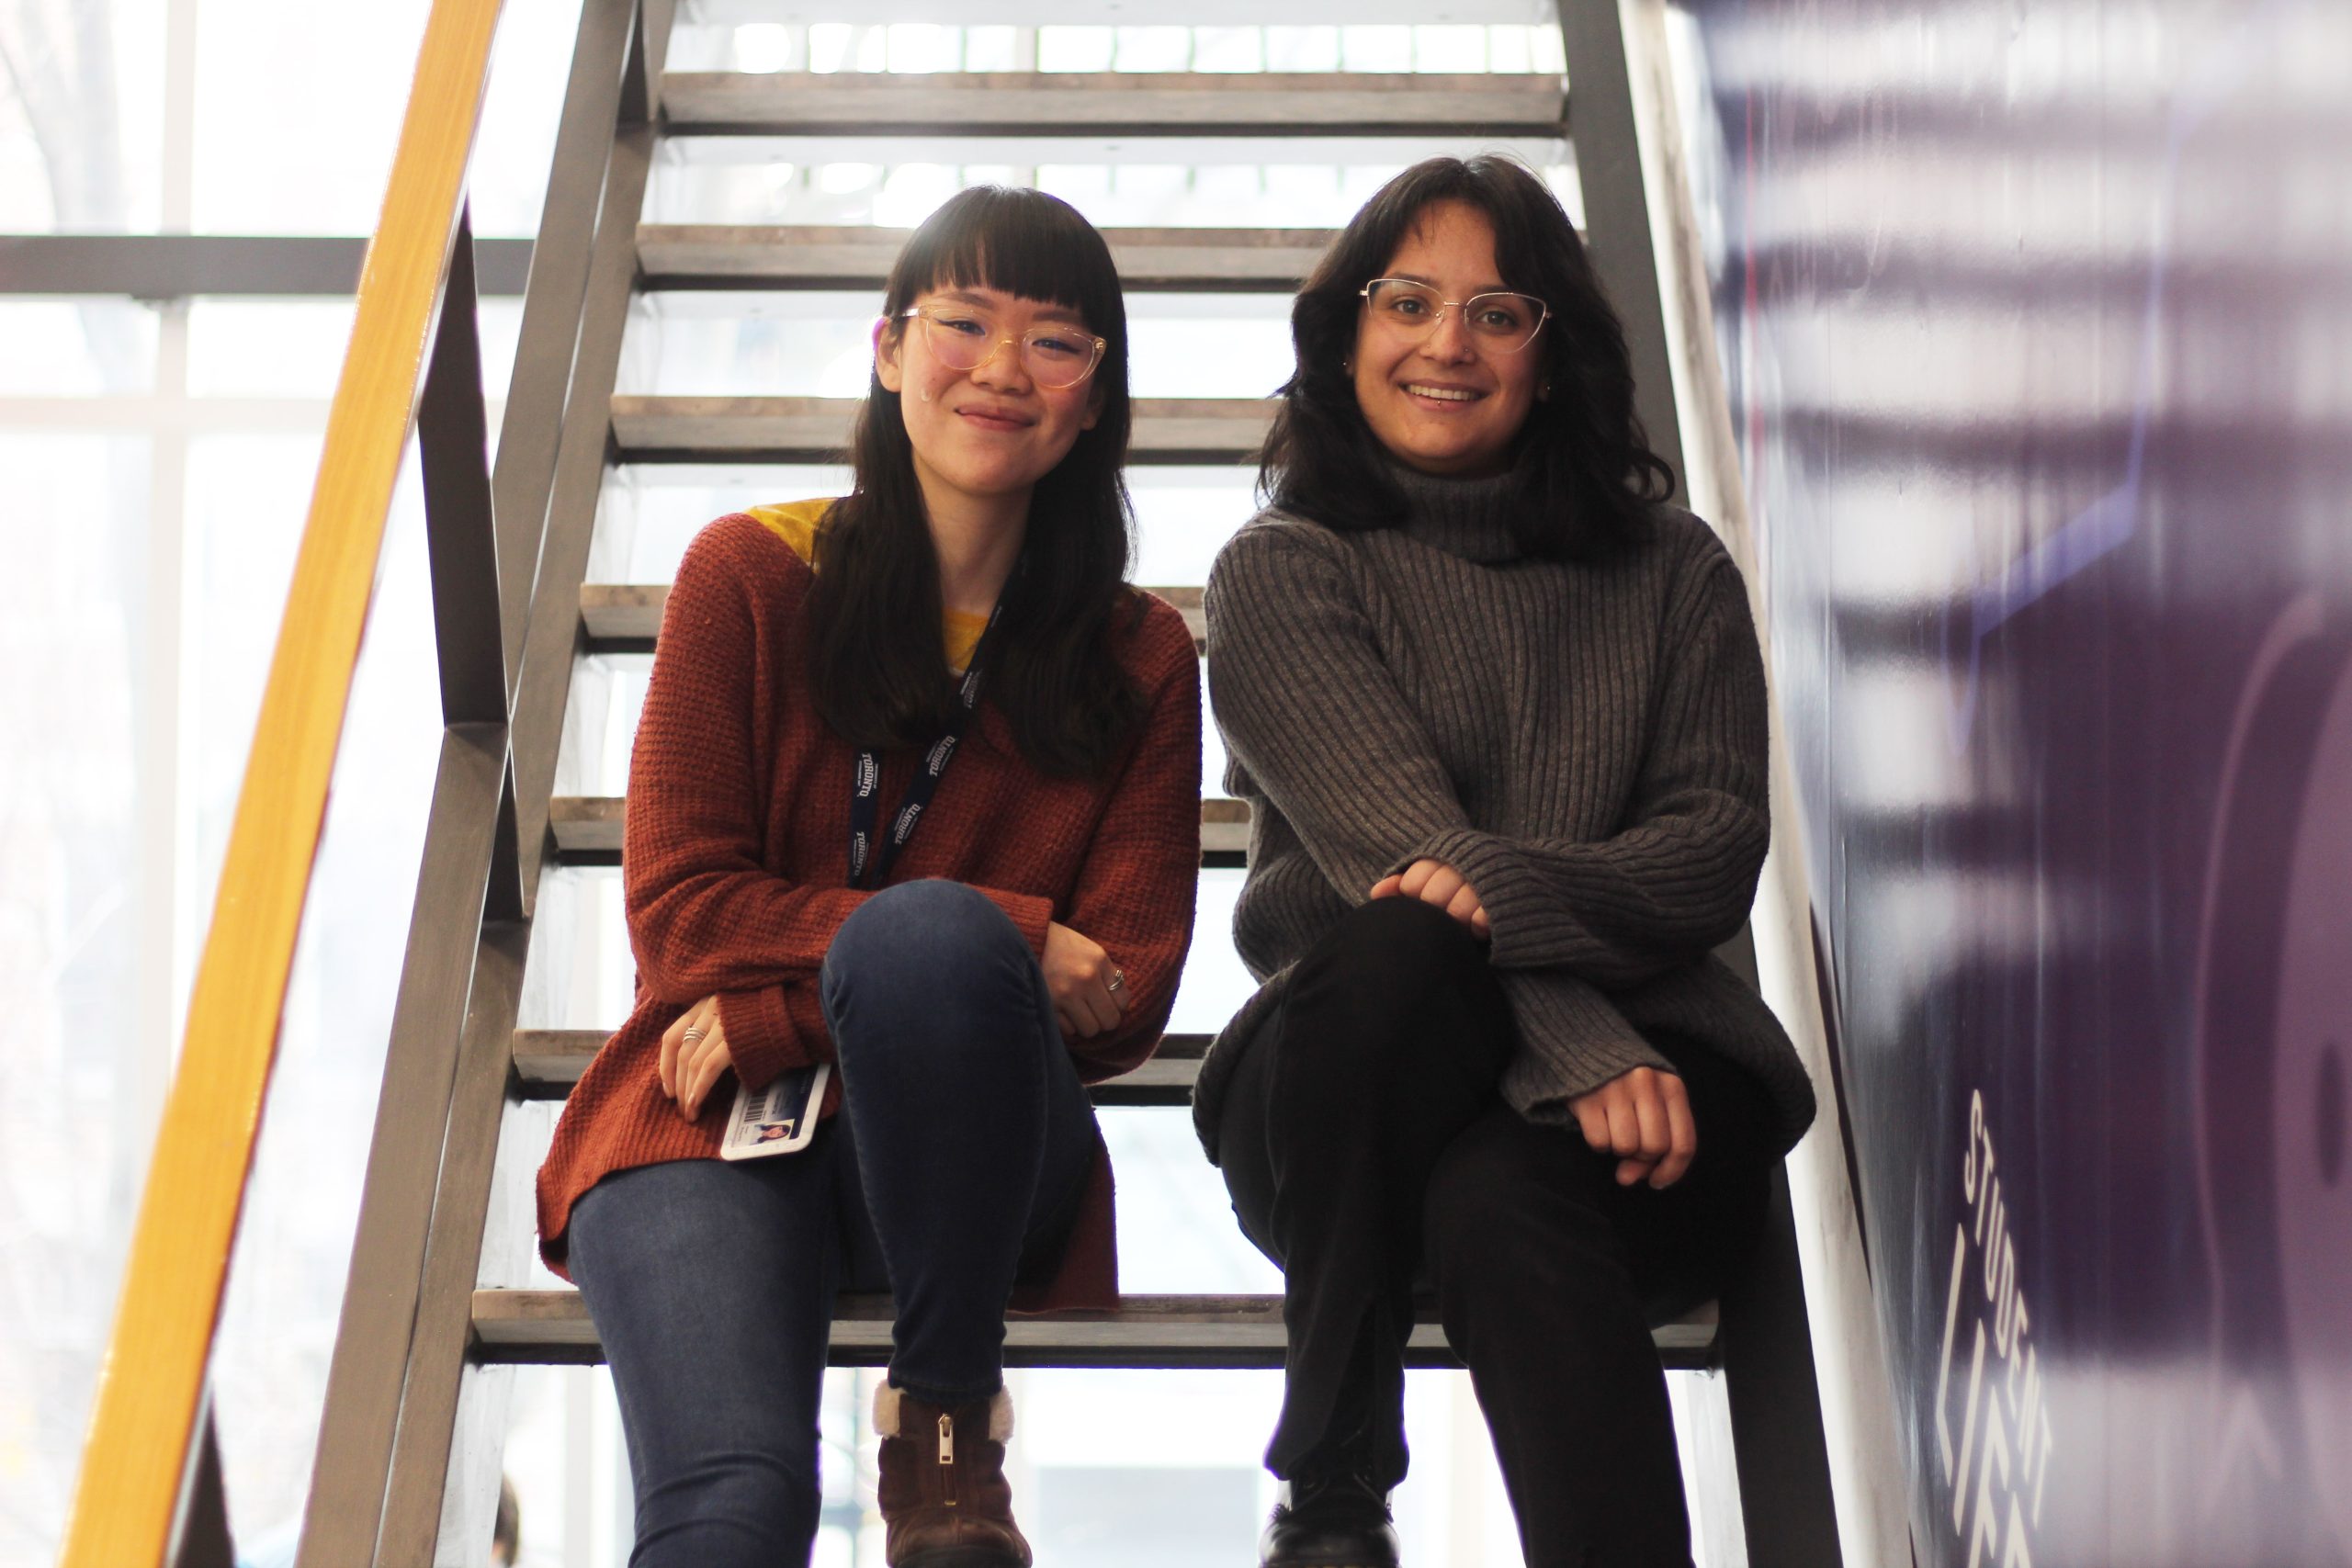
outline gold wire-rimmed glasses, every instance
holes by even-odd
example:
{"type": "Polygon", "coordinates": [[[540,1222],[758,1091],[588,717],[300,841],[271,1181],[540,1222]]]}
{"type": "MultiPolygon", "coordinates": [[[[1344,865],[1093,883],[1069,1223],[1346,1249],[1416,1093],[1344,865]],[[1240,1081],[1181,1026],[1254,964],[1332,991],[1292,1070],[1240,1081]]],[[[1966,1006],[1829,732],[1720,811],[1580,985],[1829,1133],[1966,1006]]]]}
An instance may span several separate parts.
{"type": "Polygon", "coordinates": [[[1373,320],[1403,336],[1416,339],[1432,332],[1449,309],[1461,309],[1467,330],[1482,345],[1498,353],[1518,353],[1532,342],[1550,314],[1548,304],[1534,296],[1505,291],[1485,293],[1459,301],[1443,299],[1436,288],[1413,279],[1383,277],[1373,280],[1359,292],[1373,320]]]}
{"type": "Polygon", "coordinates": [[[1016,344],[1023,369],[1037,386],[1062,390],[1083,382],[1095,370],[1107,348],[1107,342],[1065,323],[1047,323],[1033,327],[1016,338],[1005,333],[984,313],[963,305],[935,303],[910,307],[901,312],[902,319],[921,320],[932,355],[952,369],[967,372],[980,367],[1008,344],[1016,344]]]}

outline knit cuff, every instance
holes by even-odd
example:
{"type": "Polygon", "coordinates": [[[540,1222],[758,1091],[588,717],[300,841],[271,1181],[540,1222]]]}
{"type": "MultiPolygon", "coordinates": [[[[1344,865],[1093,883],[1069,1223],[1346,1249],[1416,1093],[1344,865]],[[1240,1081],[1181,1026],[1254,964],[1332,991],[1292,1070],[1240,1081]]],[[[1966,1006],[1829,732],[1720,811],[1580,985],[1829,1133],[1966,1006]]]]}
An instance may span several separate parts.
{"type": "Polygon", "coordinates": [[[1010,917],[1033,953],[1042,960],[1054,911],[1053,901],[1043,897],[989,887],[978,887],[980,891],[1010,917]]]}
{"type": "Polygon", "coordinates": [[[1582,934],[1581,925],[1509,840],[1476,829],[1463,828],[1444,829],[1428,838],[1394,869],[1399,870],[1419,859],[1437,860],[1461,874],[1478,897],[1490,921],[1489,963],[1499,968],[1538,967],[1556,963],[1564,943],[1582,934]]]}
{"type": "Polygon", "coordinates": [[[1520,1044],[1504,1074],[1501,1089],[1505,1100],[1527,1120],[1550,1124],[1574,1124],[1568,1102],[1641,1066],[1671,1072],[1673,1068],[1606,995],[1588,983],[1554,970],[1505,975],[1501,980],[1520,1032],[1520,1044]]]}
{"type": "Polygon", "coordinates": [[[720,992],[718,998],[719,1018],[737,1077],[744,1088],[756,1094],[781,1073],[808,1065],[815,1059],[792,1014],[788,994],[794,987],[780,984],[753,989],[720,992]]]}
{"type": "Polygon", "coordinates": [[[1500,1087],[1503,1097],[1525,1120],[1537,1124],[1581,1127],[1569,1103],[1641,1066],[1672,1074],[1674,1066],[1651,1048],[1626,1050],[1602,1045],[1576,1050],[1563,1058],[1546,1059],[1522,1053],[1508,1066],[1500,1087]]]}

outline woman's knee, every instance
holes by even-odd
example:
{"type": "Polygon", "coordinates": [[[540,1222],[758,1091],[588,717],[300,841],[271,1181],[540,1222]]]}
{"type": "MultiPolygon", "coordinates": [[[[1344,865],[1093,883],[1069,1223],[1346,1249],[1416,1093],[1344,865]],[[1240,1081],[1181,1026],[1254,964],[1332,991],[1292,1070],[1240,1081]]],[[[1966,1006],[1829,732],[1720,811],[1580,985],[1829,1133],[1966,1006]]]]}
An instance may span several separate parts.
{"type": "Polygon", "coordinates": [[[1419,1071],[1426,1053],[1453,1049],[1460,1028],[1475,1025],[1475,1014],[1464,1008],[1485,966],[1485,952],[1457,921],[1419,900],[1393,898],[1369,902],[1350,912],[1301,960],[1283,1007],[1279,1079],[1295,1079],[1303,1073],[1326,1092],[1332,1087],[1325,1068],[1342,1070],[1351,1078],[1380,1080],[1419,1071]]]}
{"type": "Polygon", "coordinates": [[[854,995],[883,1005],[912,1005],[926,1008],[984,1005],[994,996],[1021,997],[1035,956],[1010,917],[984,895],[961,882],[929,879],[893,886],[873,896],[842,922],[827,954],[820,980],[829,1010],[854,995]]]}
{"type": "Polygon", "coordinates": [[[1010,942],[1026,952],[1026,945],[1008,915],[985,895],[965,883],[933,878],[894,885],[872,895],[842,923],[828,954],[829,964],[845,957],[865,965],[902,954],[915,955],[905,962],[920,963],[1010,942]]]}
{"type": "Polygon", "coordinates": [[[1377,998],[1383,1006],[1413,999],[1433,989],[1458,984],[1464,976],[1485,966],[1485,951],[1466,928],[1442,910],[1421,901],[1399,897],[1368,901],[1343,915],[1300,962],[1299,983],[1323,982],[1353,997],[1377,998]]]}

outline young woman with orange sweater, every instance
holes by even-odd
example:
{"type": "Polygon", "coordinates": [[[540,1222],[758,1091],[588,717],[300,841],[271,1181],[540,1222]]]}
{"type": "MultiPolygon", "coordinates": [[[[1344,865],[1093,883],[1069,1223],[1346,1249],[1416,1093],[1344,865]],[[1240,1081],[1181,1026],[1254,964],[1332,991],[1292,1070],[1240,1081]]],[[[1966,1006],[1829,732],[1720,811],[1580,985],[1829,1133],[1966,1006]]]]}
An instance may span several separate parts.
{"type": "Polygon", "coordinates": [[[915,231],[888,280],[848,498],[724,516],[699,535],[677,571],[632,760],[623,866],[639,998],[573,1092],[538,1183],[543,1254],[579,1282],[612,1364],[631,1458],[639,1530],[632,1568],[807,1562],[819,1511],[817,1412],[836,1290],[890,1290],[895,1352],[876,1408],[892,1568],[1027,1568],[1001,1466],[1012,1416],[1001,1377],[1005,1310],[1114,1303],[1111,1168],[1083,1087],[1136,1066],[1158,1043],[1190,938],[1198,851],[1200,699],[1193,642],[1176,610],[1126,585],[1132,521],[1121,475],[1130,424],[1124,308],[1108,247],[1073,209],[1033,190],[966,190],[915,231]],[[807,1146],[769,1158],[718,1158],[735,1095],[822,1064],[832,1075],[807,1146]]]}

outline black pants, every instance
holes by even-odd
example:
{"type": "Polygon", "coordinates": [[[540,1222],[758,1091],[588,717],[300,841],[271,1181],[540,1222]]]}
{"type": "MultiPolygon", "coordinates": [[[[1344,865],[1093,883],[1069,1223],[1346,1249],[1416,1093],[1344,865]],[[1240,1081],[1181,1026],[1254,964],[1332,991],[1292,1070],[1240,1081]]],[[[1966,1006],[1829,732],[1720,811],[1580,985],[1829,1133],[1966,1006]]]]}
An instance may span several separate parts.
{"type": "Polygon", "coordinates": [[[1530,1568],[1688,1568],[1689,1529],[1664,1378],[1648,1328],[1715,1295],[1754,1244],[1776,1150],[1770,1100],[1754,1078],[1689,1041],[1653,1041],[1685,1080],[1698,1134],[1698,1155],[1682,1180],[1666,1190],[1614,1183],[1614,1159],[1591,1150],[1576,1129],[1531,1124],[1499,1100],[1497,1085],[1514,1048],[1514,1025],[1482,945],[1441,910],[1396,897],[1356,908],[1301,961],[1285,1000],[1256,1033],[1222,1107],[1221,1163],[1244,1233],[1286,1271],[1286,1399],[1266,1462],[1285,1476],[1346,1449],[1391,1484],[1405,1474],[1402,1352],[1417,1280],[1434,1287],[1447,1338],[1467,1365],[1494,1439],[1530,1568]]]}

